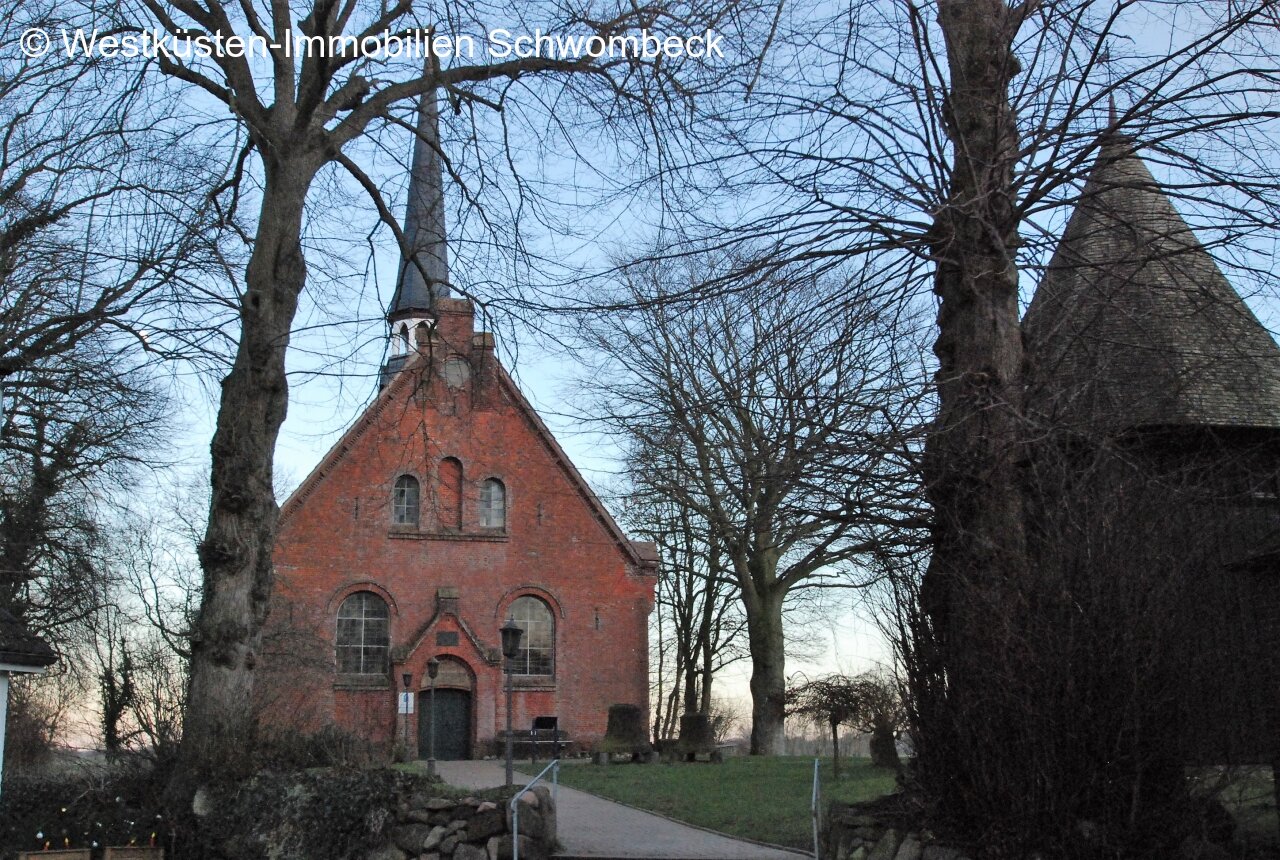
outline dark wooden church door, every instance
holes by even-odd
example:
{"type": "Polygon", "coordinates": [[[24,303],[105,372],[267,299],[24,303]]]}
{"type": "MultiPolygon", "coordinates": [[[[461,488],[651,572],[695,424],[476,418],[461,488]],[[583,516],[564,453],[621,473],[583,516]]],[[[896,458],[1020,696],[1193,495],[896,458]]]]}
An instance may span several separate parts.
{"type": "Polygon", "coordinates": [[[432,714],[430,691],[420,692],[419,712],[423,717],[419,722],[419,756],[424,759],[430,757],[430,727],[433,720],[436,724],[435,745],[435,759],[440,760],[463,760],[471,758],[471,693],[465,690],[453,689],[436,689],[435,694],[435,708],[432,714]]]}

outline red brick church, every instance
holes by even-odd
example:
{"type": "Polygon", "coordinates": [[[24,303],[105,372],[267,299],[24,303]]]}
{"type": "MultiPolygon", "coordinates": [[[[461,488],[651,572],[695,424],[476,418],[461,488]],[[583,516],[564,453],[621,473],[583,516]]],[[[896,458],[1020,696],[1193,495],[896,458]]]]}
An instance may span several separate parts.
{"type": "Polygon", "coordinates": [[[273,642],[264,650],[263,705],[269,723],[307,731],[333,725],[386,745],[407,743],[408,755],[427,758],[428,725],[435,718],[437,759],[482,756],[507,727],[499,628],[511,618],[525,631],[513,669],[513,727],[527,731],[535,717],[554,717],[571,741],[587,743],[604,735],[609,704],[648,704],[647,619],[653,604],[657,556],[652,545],[629,541],[513,382],[495,353],[493,335],[476,329],[472,302],[451,296],[444,217],[436,97],[428,95],[421,104],[404,231],[413,253],[402,262],[389,314],[390,358],[382,370],[380,393],[283,505],[276,552],[277,598],[272,610],[273,642]],[[439,659],[434,715],[430,708],[428,660],[439,659]],[[413,712],[402,716],[398,702],[407,678],[413,712]]]}

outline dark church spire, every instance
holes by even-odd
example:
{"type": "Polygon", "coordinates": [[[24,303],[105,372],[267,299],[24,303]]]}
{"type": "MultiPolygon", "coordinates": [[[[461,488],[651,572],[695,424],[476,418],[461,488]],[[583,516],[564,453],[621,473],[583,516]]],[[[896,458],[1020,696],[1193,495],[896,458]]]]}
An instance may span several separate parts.
{"type": "Polygon", "coordinates": [[[408,253],[402,254],[395,291],[387,314],[390,342],[389,354],[379,378],[380,387],[386,385],[404,365],[418,342],[432,330],[437,316],[437,301],[449,296],[449,274],[437,95],[434,88],[424,93],[420,99],[403,231],[408,253]]]}
{"type": "Polygon", "coordinates": [[[433,311],[436,298],[449,296],[449,275],[437,95],[433,89],[424,93],[420,100],[403,230],[406,242],[416,260],[402,256],[396,288],[388,313],[389,320],[425,316],[433,311]]]}

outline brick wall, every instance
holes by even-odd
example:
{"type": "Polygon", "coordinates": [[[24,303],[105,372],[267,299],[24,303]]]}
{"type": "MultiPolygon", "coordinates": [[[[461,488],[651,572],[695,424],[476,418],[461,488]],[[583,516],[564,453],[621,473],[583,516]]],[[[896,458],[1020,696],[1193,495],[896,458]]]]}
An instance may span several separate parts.
{"type": "MultiPolygon", "coordinates": [[[[425,689],[428,657],[448,657],[464,665],[472,687],[473,750],[506,725],[498,652],[500,626],[513,599],[531,593],[550,605],[555,617],[555,676],[546,683],[518,683],[513,709],[515,726],[527,729],[534,715],[556,715],[574,740],[589,740],[604,733],[607,707],[616,702],[648,703],[646,621],[653,603],[654,567],[618,532],[496,360],[490,335],[473,333],[470,303],[443,299],[436,333],[419,344],[419,354],[358,420],[285,505],[275,557],[279,596],[272,620],[283,647],[263,650],[270,697],[262,703],[269,721],[315,727],[330,721],[382,741],[404,727],[396,720],[394,699],[403,671],[413,674],[413,690],[425,689]],[[390,607],[392,666],[387,678],[340,678],[332,672],[336,610],[347,595],[362,589],[380,594],[390,607]],[[392,524],[392,486],[400,474],[416,476],[422,487],[418,527],[392,524]],[[487,529],[479,526],[479,487],[488,478],[498,478],[506,487],[507,528],[487,529]],[[450,457],[463,464],[461,530],[456,529],[456,503],[438,483],[440,462],[450,457]]],[[[409,718],[409,737],[416,737],[416,715],[409,718]]]]}

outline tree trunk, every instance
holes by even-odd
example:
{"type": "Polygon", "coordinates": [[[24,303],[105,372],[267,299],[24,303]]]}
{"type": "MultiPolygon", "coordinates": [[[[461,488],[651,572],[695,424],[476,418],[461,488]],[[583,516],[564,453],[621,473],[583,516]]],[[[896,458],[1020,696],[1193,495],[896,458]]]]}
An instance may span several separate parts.
{"type": "Polygon", "coordinates": [[[830,725],[833,748],[833,775],[837,780],[839,777],[839,737],[838,735],[839,723],[832,721],[830,725]]]}
{"type": "Polygon", "coordinates": [[[203,574],[202,604],[193,636],[186,719],[177,768],[168,788],[176,810],[187,808],[195,789],[215,779],[234,779],[251,768],[255,723],[252,702],[254,671],[273,583],[272,559],[278,514],[273,487],[273,453],[287,406],[285,359],[291,326],[306,276],[300,238],[304,200],[316,168],[312,161],[267,162],[260,220],[240,308],[241,336],[231,370],[221,382],[221,398],[211,450],[211,504],[207,529],[198,551],[203,574]]]}
{"type": "Polygon", "coordinates": [[[698,650],[693,642],[686,645],[688,652],[685,659],[685,672],[684,689],[683,712],[687,714],[697,713],[699,699],[698,694],[698,679],[699,669],[698,650]]]}
{"type": "Polygon", "coordinates": [[[785,679],[785,657],[782,621],[782,594],[767,593],[745,602],[752,669],[750,684],[752,699],[752,720],[750,754],[755,755],[781,755],[784,751],[785,679]]]}
{"type": "Polygon", "coordinates": [[[1019,153],[1017,131],[1007,92],[1020,69],[1010,46],[1031,3],[1012,10],[1003,0],[940,0],[937,12],[946,43],[950,86],[943,109],[953,152],[948,200],[935,217],[931,239],[936,268],[934,290],[940,301],[936,342],[938,415],[928,437],[924,467],[926,488],[934,513],[932,555],[919,597],[929,623],[917,641],[919,665],[912,668],[921,777],[933,790],[965,803],[964,782],[985,753],[981,733],[968,732],[964,726],[998,724],[992,702],[999,698],[1001,666],[993,658],[1011,650],[1001,637],[1012,636],[1019,582],[1027,571],[1022,492],[1018,470],[1023,436],[1022,353],[1016,260],[1019,221],[1012,176],[1019,153]]]}
{"type": "MultiPolygon", "coordinates": [[[[712,645],[713,639],[714,620],[719,603],[722,599],[718,586],[709,581],[705,585],[697,646],[694,657],[701,661],[701,679],[699,709],[699,713],[710,714],[711,706],[711,691],[714,653],[712,645]]],[[[713,536],[710,542],[711,547],[708,559],[708,576],[717,576],[715,541],[713,536]]]]}
{"type": "Polygon", "coordinates": [[[927,607],[946,619],[945,632],[960,632],[950,625],[970,626],[962,613],[951,612],[969,586],[1016,577],[1025,567],[1021,493],[1016,472],[1022,431],[1022,345],[1018,306],[1018,278],[1015,257],[1019,221],[1013,196],[1013,171],[1018,155],[1018,139],[1007,92],[1019,67],[1009,48],[1019,22],[1002,0],[942,0],[938,12],[946,39],[952,84],[947,103],[948,131],[955,151],[948,202],[934,223],[935,291],[940,301],[936,344],[939,414],[928,440],[927,487],[935,511],[934,548],[928,576],[933,605],[927,607]]]}

